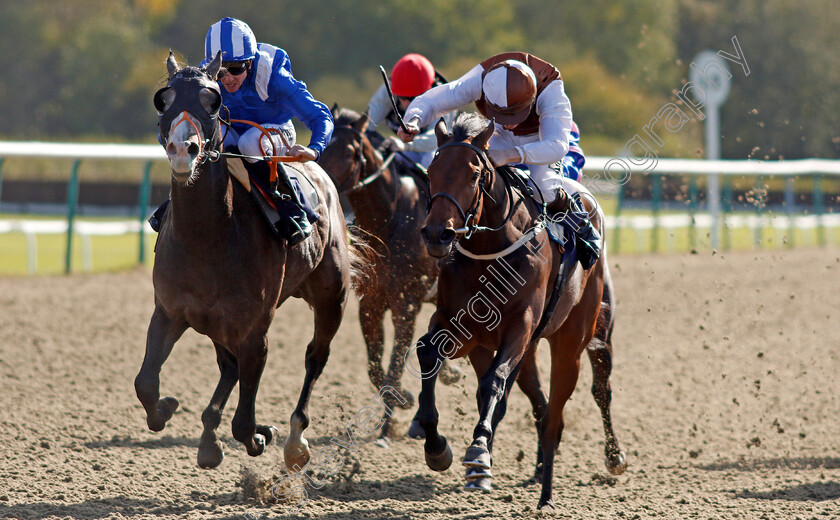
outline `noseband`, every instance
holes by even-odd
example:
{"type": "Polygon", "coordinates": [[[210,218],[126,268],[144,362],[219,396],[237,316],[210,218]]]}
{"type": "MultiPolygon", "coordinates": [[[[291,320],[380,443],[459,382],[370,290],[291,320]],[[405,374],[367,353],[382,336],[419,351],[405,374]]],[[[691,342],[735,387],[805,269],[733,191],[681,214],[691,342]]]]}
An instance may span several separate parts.
{"type": "MultiPolygon", "coordinates": [[[[475,217],[484,195],[495,201],[486,188],[487,176],[491,174],[496,175],[497,171],[493,166],[485,151],[469,142],[460,141],[447,143],[439,147],[435,154],[436,158],[442,148],[458,146],[470,148],[476,153],[482,166],[481,176],[473,201],[468,210],[464,211],[456,199],[446,192],[438,192],[432,195],[429,201],[428,210],[430,211],[432,205],[436,199],[441,198],[448,200],[454,205],[463,221],[465,226],[453,230],[457,234],[463,234],[467,240],[476,232],[487,231],[499,231],[509,222],[522,199],[518,200],[516,204],[512,204],[508,214],[500,226],[495,228],[480,226],[475,222],[475,217]]],[[[513,201],[513,194],[509,183],[505,181],[505,186],[508,200],[513,201]]]]}

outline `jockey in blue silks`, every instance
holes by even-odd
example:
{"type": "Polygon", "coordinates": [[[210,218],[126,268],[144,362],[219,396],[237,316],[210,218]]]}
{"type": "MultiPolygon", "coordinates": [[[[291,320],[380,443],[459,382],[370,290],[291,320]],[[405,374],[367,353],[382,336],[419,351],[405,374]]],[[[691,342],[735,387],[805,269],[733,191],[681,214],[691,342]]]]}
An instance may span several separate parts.
{"type": "MultiPolygon", "coordinates": [[[[206,65],[221,51],[223,68],[228,72],[218,79],[222,89],[223,103],[230,112],[231,118],[252,121],[264,126],[281,130],[293,146],[290,150],[286,150],[283,142],[277,135],[273,139],[278,150],[282,150],[284,155],[306,157],[314,161],[327,145],[333,129],[333,123],[330,111],[324,104],[314,99],[304,83],[294,78],[289,57],[285,50],[270,44],[258,43],[250,27],[243,21],[227,17],[212,25],[207,33],[205,41],[205,58],[201,65],[206,65]],[[294,116],[301,120],[312,133],[309,147],[294,144],[295,132],[291,120],[294,116]]],[[[225,141],[225,145],[236,145],[242,153],[249,155],[262,155],[259,146],[260,130],[243,124],[234,124],[225,141]]],[[[265,151],[272,151],[266,138],[265,151]]]]}
{"type": "MultiPolygon", "coordinates": [[[[258,43],[254,34],[246,23],[234,18],[226,17],[211,26],[205,38],[205,59],[201,65],[209,63],[218,52],[222,52],[222,67],[218,79],[222,87],[222,99],[232,119],[252,121],[265,127],[279,129],[285,139],[278,135],[263,136],[261,130],[241,123],[234,123],[225,137],[226,147],[236,146],[242,154],[254,156],[271,155],[287,155],[315,161],[330,140],[334,126],[330,110],[322,103],[314,99],[304,83],[294,78],[289,57],[285,50],[270,44],[258,43]],[[296,133],[291,120],[294,116],[302,121],[311,132],[309,147],[296,144],[296,133]]],[[[293,246],[311,234],[312,229],[296,190],[292,187],[284,168],[278,167],[278,178],[288,186],[295,204],[286,206],[293,224],[293,232],[287,238],[293,246]]],[[[246,159],[253,165],[258,160],[246,159]]]]}
{"type": "MultiPolygon", "coordinates": [[[[264,137],[260,129],[241,123],[234,123],[227,131],[224,143],[228,149],[235,146],[243,154],[251,156],[278,155],[294,156],[306,160],[316,160],[328,143],[334,127],[331,112],[324,104],[314,99],[304,83],[294,78],[289,57],[284,49],[265,43],[258,43],[252,30],[244,21],[227,17],[210,26],[205,39],[205,57],[200,66],[205,66],[221,51],[222,67],[217,78],[221,87],[222,99],[232,119],[251,121],[264,127],[278,129],[284,137],[273,133],[264,137]],[[294,116],[302,121],[311,132],[310,146],[296,144],[296,132],[291,120],[294,116]]],[[[283,205],[292,223],[290,235],[285,238],[294,246],[312,233],[312,227],[304,211],[300,196],[293,187],[284,168],[278,166],[278,178],[290,189],[292,204],[283,205]]],[[[246,168],[255,173],[267,173],[266,163],[257,159],[246,159],[246,168]]],[[[153,228],[158,228],[165,209],[165,202],[149,220],[153,228]]]]}

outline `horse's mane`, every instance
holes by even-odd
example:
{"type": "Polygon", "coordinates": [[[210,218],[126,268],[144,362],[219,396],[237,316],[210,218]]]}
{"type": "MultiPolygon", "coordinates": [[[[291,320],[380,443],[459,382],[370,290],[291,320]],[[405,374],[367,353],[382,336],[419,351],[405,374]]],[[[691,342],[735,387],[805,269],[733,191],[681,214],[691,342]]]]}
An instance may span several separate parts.
{"type": "Polygon", "coordinates": [[[340,108],[335,118],[335,126],[349,126],[360,118],[361,114],[357,112],[347,108],[340,108]]]}
{"type": "Polygon", "coordinates": [[[485,117],[478,113],[461,113],[457,118],[452,128],[452,135],[455,141],[462,141],[476,136],[487,127],[489,121],[485,117]]]}

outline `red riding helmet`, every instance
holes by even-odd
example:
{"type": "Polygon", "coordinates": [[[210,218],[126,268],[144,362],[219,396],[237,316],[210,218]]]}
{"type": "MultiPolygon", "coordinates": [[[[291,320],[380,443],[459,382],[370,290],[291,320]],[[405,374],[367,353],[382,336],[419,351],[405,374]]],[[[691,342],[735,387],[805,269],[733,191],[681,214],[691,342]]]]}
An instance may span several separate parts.
{"type": "Polygon", "coordinates": [[[434,67],[428,59],[421,55],[412,53],[404,56],[396,63],[391,72],[391,87],[394,95],[400,97],[412,98],[420,95],[430,89],[434,81],[435,75],[434,67]]]}

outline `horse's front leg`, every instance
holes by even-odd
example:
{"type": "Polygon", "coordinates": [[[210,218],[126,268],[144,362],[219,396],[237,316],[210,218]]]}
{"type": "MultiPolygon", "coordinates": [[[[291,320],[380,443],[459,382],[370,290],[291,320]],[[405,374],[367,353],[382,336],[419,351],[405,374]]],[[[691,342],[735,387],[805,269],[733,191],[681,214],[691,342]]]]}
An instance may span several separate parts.
{"type": "Polygon", "coordinates": [[[186,323],[172,320],[158,304],[153,313],[148,330],[145,356],[140,370],[134,381],[136,393],[146,412],[148,427],[153,431],[160,431],[164,429],[166,423],[172,416],[179,404],[176,398],[170,397],[160,399],[159,395],[160,375],[161,368],[171,352],[175,343],[187,328],[186,323]]]}
{"type": "Polygon", "coordinates": [[[437,331],[436,327],[431,327],[429,332],[418,341],[416,350],[420,366],[422,382],[419,400],[419,407],[416,417],[418,422],[424,433],[425,439],[424,449],[426,462],[429,468],[438,471],[444,471],[450,467],[453,459],[453,455],[445,437],[439,434],[437,428],[439,417],[435,400],[435,386],[438,373],[443,365],[443,357],[436,346],[431,341],[437,331]]]}
{"type": "Polygon", "coordinates": [[[489,491],[491,487],[492,446],[493,438],[496,427],[506,413],[507,400],[512,384],[516,380],[527,345],[527,337],[523,337],[503,342],[479,383],[477,395],[479,406],[479,421],[474,431],[472,443],[466,452],[463,462],[467,469],[466,474],[467,483],[464,489],[489,491]]]}
{"type": "Polygon", "coordinates": [[[198,454],[198,466],[207,469],[215,468],[223,461],[224,453],[221,442],[217,438],[216,431],[220,424],[224,407],[231,393],[239,378],[239,369],[237,359],[224,346],[214,341],[218,364],[220,371],[220,379],[209,404],[202,414],[202,421],[204,428],[201,438],[198,454]]]}
{"type": "Polygon", "coordinates": [[[240,388],[238,405],[232,421],[232,431],[234,438],[241,442],[245,445],[247,453],[251,456],[257,456],[262,454],[266,445],[273,437],[272,427],[257,426],[255,416],[255,403],[261,377],[267,358],[267,341],[264,334],[260,337],[243,343],[238,352],[239,382],[240,388]]]}

